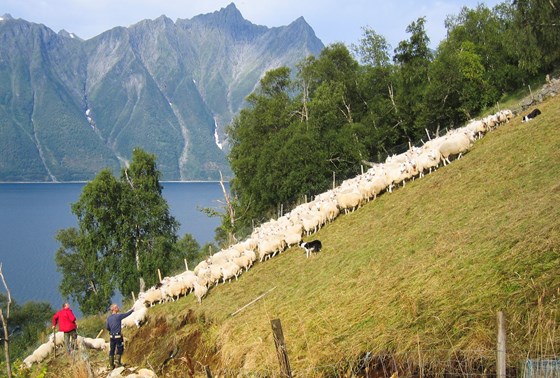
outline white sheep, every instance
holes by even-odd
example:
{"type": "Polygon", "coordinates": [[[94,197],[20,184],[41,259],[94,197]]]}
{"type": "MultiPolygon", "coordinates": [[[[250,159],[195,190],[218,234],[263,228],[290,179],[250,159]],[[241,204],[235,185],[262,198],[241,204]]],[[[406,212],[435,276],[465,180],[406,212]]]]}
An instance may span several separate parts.
{"type": "Polygon", "coordinates": [[[29,356],[24,359],[24,363],[29,369],[33,363],[39,363],[41,362],[54,352],[55,344],[50,340],[40,345],[30,356],[29,356]]]}
{"type": "Polygon", "coordinates": [[[221,250],[212,255],[213,256],[208,257],[207,261],[209,265],[216,264],[220,264],[224,263],[229,260],[229,257],[227,253],[223,250],[221,250]]]}
{"type": "Polygon", "coordinates": [[[150,306],[150,307],[154,305],[154,303],[159,302],[157,303],[162,303],[163,299],[163,294],[161,289],[159,288],[152,287],[145,292],[140,293],[139,295],[139,299],[141,298],[144,304],[146,304],[150,306]]]}
{"type": "Polygon", "coordinates": [[[130,328],[134,326],[139,327],[146,321],[147,317],[147,313],[148,309],[145,307],[143,307],[139,309],[134,311],[127,317],[123,319],[122,319],[121,323],[123,327],[127,327],[130,328]]]}
{"type": "Polygon", "coordinates": [[[488,130],[494,130],[499,124],[498,116],[495,113],[494,115],[490,115],[482,119],[486,123],[488,130]]]}
{"type": "Polygon", "coordinates": [[[499,111],[497,114],[500,124],[507,123],[513,118],[513,113],[512,111],[508,109],[506,109],[499,111]]]}
{"type": "Polygon", "coordinates": [[[184,284],[180,281],[175,281],[177,280],[170,282],[161,288],[161,289],[163,293],[163,297],[166,302],[169,300],[174,301],[180,297],[184,292],[184,284]]]}
{"type": "Polygon", "coordinates": [[[287,230],[282,235],[285,241],[288,248],[294,245],[298,245],[302,239],[302,235],[301,232],[291,232],[287,230]]]}
{"type": "Polygon", "coordinates": [[[393,187],[402,183],[403,187],[406,185],[406,180],[418,174],[417,167],[413,166],[409,161],[404,163],[396,164],[386,164],[384,168],[385,168],[385,172],[388,178],[389,186],[389,190],[391,193],[393,187]]]}
{"type": "Polygon", "coordinates": [[[244,253],[245,256],[249,257],[253,264],[257,259],[257,257],[255,251],[251,250],[245,250],[244,253]]]}
{"type": "Polygon", "coordinates": [[[226,280],[230,280],[228,281],[231,282],[231,279],[235,277],[236,281],[241,271],[241,270],[240,266],[234,262],[229,261],[221,265],[222,277],[222,283],[225,283],[226,280]]]}
{"type": "Polygon", "coordinates": [[[192,286],[193,282],[197,279],[197,275],[192,271],[186,271],[176,276],[177,279],[182,281],[184,283],[187,290],[192,290],[192,286]]]}
{"type": "Polygon", "coordinates": [[[241,257],[234,258],[233,262],[238,265],[240,269],[245,269],[245,271],[249,271],[247,270],[252,266],[253,262],[250,257],[244,254],[245,255],[239,256],[241,257]]]}
{"type": "Polygon", "coordinates": [[[91,338],[85,337],[81,338],[79,335],[79,339],[78,341],[79,343],[83,342],[83,345],[88,348],[91,349],[101,350],[105,350],[108,343],[102,338],[91,338]]]}
{"type": "Polygon", "coordinates": [[[204,261],[199,262],[196,267],[195,267],[193,271],[195,275],[199,275],[198,274],[200,270],[204,270],[208,268],[208,264],[209,265],[207,261],[203,260],[204,261]]]}
{"type": "Polygon", "coordinates": [[[208,290],[208,287],[200,281],[196,281],[194,284],[194,294],[197,299],[198,302],[201,303],[203,297],[207,294],[208,290]]]}
{"type": "Polygon", "coordinates": [[[258,250],[261,262],[269,258],[273,257],[284,249],[286,245],[285,241],[282,237],[276,236],[270,236],[266,239],[258,241],[258,250]]]}
{"type": "Polygon", "coordinates": [[[214,264],[210,264],[208,268],[203,276],[208,284],[209,285],[217,285],[222,276],[222,273],[220,265],[214,264]]]}
{"type": "Polygon", "coordinates": [[[359,184],[359,189],[365,201],[369,201],[371,199],[376,199],[378,194],[379,194],[389,186],[388,177],[383,172],[376,174],[372,175],[371,173],[363,180],[359,184]]]}
{"type": "Polygon", "coordinates": [[[471,131],[475,135],[475,139],[480,139],[488,130],[488,126],[484,120],[473,120],[465,126],[466,130],[471,131]]]}
{"type": "Polygon", "coordinates": [[[315,211],[312,212],[309,212],[301,215],[301,220],[305,234],[309,236],[313,233],[317,232],[320,228],[322,221],[322,216],[315,211]]]}
{"type": "Polygon", "coordinates": [[[433,149],[428,149],[426,150],[422,149],[418,154],[412,161],[415,165],[420,177],[424,177],[424,172],[427,171],[431,173],[433,168],[434,169],[439,166],[441,159],[441,155],[439,154],[439,150],[437,151],[433,149]]]}
{"type": "Polygon", "coordinates": [[[247,238],[243,243],[245,247],[245,251],[246,250],[256,251],[257,247],[257,242],[256,240],[252,238],[247,238]]]}
{"type": "Polygon", "coordinates": [[[338,216],[340,211],[337,204],[336,199],[332,198],[331,198],[324,200],[320,200],[319,205],[320,207],[320,211],[325,214],[326,223],[327,222],[331,222],[338,216]]]}
{"type": "Polygon", "coordinates": [[[235,258],[241,256],[241,255],[243,251],[233,248],[229,248],[225,250],[224,249],[224,253],[227,258],[228,261],[232,261],[234,257],[235,258]]]}
{"type": "Polygon", "coordinates": [[[23,364],[28,368],[32,368],[30,367],[34,364],[32,363],[38,363],[42,361],[38,361],[36,356],[32,354],[28,356],[23,360],[23,364]]]}
{"type": "Polygon", "coordinates": [[[361,193],[357,191],[351,191],[347,192],[342,192],[337,194],[336,197],[338,205],[341,210],[344,210],[345,214],[352,212],[356,209],[361,205],[362,197],[361,193]]]}
{"type": "Polygon", "coordinates": [[[49,335],[48,340],[52,342],[54,342],[55,347],[63,347],[64,345],[64,332],[60,331],[57,332],[49,335]]]}
{"type": "Polygon", "coordinates": [[[456,133],[448,137],[440,144],[439,148],[439,152],[443,161],[445,165],[450,162],[450,157],[454,155],[458,155],[459,157],[471,147],[473,139],[472,138],[472,134],[469,132],[462,133],[456,133]]]}

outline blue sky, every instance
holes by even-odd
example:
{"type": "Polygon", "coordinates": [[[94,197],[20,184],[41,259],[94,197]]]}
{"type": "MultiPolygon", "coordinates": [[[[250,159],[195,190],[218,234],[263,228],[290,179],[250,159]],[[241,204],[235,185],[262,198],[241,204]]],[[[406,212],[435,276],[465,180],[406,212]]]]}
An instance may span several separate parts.
{"type": "MultiPolygon", "coordinates": [[[[397,46],[398,42],[409,38],[405,30],[410,23],[423,15],[427,19],[426,30],[431,40],[431,46],[435,48],[441,39],[445,38],[444,20],[449,15],[457,15],[463,6],[474,8],[481,2],[491,8],[505,1],[491,0],[484,1],[472,0],[428,0],[424,1],[402,0],[238,0],[234,2],[244,18],[255,24],[271,27],[287,25],[302,15],[314,30],[316,34],[326,45],[336,42],[342,42],[347,44],[358,43],[362,35],[362,27],[369,26],[386,38],[393,48],[397,46]]],[[[43,24],[57,32],[63,29],[76,34],[84,39],[88,39],[114,27],[132,25],[144,19],[154,19],[164,14],[174,21],[178,19],[189,19],[199,14],[210,13],[227,6],[233,0],[1,0],[0,5],[0,16],[8,12],[12,17],[43,24]]]]}

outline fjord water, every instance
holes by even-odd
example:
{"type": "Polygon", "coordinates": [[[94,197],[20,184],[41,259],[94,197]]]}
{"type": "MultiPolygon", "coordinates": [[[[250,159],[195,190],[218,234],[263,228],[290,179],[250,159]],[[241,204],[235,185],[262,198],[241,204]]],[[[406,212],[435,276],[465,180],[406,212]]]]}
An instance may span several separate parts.
{"type": "MultiPolygon", "coordinates": [[[[44,183],[0,184],[0,261],[3,273],[11,293],[12,298],[19,304],[31,301],[49,302],[56,310],[64,299],[58,291],[61,277],[54,260],[55,252],[60,246],[55,237],[57,230],[77,226],[77,218],[71,211],[71,204],[79,199],[84,183],[44,183]]],[[[179,238],[189,232],[201,245],[213,241],[215,228],[219,225],[219,218],[209,217],[198,209],[206,207],[220,210],[220,205],[218,201],[223,198],[221,186],[216,182],[163,182],[163,195],[170,207],[170,212],[180,223],[179,238]]],[[[5,289],[2,284],[0,292],[5,293],[5,289]]]]}

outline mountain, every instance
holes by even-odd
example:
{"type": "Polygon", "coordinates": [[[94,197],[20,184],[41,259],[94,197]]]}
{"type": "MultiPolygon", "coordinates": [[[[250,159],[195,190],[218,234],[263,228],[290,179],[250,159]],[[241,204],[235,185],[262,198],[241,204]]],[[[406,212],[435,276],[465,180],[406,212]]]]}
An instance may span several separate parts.
{"type": "Polygon", "coordinates": [[[164,180],[218,180],[220,170],[227,177],[232,176],[227,161],[228,147],[224,129],[244,105],[244,100],[254,89],[266,71],[282,66],[292,67],[309,55],[316,55],[325,47],[302,17],[286,26],[270,28],[246,21],[233,3],[216,12],[173,21],[165,16],[152,20],[143,20],[129,27],[116,27],[86,41],[65,30],[56,33],[47,27],[5,15],[0,18],[0,181],[75,181],[92,179],[99,170],[108,167],[116,173],[129,159],[135,146],[157,155],[157,163],[164,180]]]}

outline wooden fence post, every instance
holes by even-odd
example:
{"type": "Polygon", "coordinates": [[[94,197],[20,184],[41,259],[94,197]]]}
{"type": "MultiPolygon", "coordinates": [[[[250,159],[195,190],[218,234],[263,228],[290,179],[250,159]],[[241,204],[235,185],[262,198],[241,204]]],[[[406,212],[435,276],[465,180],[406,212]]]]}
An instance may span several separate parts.
{"type": "Polygon", "coordinates": [[[497,336],[497,359],[496,374],[497,378],[506,378],[506,330],[505,319],[504,315],[502,311],[498,311],[497,316],[498,335],[497,336]]]}
{"type": "Polygon", "coordinates": [[[283,334],[281,323],[279,319],[272,319],[271,322],[275,344],[280,366],[281,376],[290,378],[292,377],[291,370],[288,357],[283,334]]]}

